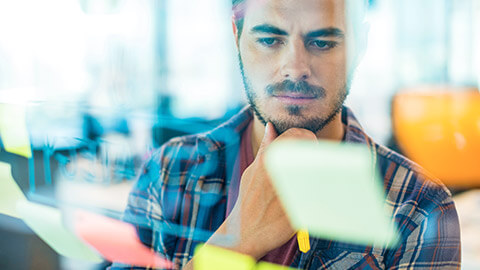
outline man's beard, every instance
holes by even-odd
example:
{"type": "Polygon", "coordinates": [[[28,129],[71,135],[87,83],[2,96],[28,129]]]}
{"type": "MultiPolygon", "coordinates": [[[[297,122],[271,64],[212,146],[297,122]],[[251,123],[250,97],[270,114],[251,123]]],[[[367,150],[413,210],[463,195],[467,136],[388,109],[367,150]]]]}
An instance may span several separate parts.
{"type": "MultiPolygon", "coordinates": [[[[295,120],[281,119],[273,119],[273,117],[266,115],[264,111],[259,107],[257,95],[254,93],[249,80],[245,74],[242,60],[239,54],[239,62],[242,78],[248,101],[258,119],[265,125],[269,122],[273,124],[278,134],[280,134],[291,128],[301,128],[309,130],[315,133],[321,130],[333,120],[340,112],[343,106],[345,100],[348,94],[348,89],[347,84],[341,89],[337,93],[335,101],[326,117],[319,116],[308,118],[304,116],[302,112],[304,108],[298,105],[290,105],[286,107],[289,115],[296,119],[295,120]]],[[[288,80],[284,81],[276,84],[268,85],[265,90],[267,95],[271,96],[277,93],[300,93],[315,98],[326,98],[325,88],[311,85],[304,81],[299,81],[295,82],[288,80]]]]}

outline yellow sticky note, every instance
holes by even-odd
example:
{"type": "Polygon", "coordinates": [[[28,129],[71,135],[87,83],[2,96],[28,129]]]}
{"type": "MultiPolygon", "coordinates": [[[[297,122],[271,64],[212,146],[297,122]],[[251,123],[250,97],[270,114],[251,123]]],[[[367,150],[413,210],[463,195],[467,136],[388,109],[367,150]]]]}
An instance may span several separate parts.
{"type": "Polygon", "coordinates": [[[258,270],[292,270],[295,268],[292,268],[285,266],[275,264],[264,262],[259,262],[256,267],[255,269],[258,270]]]}
{"type": "Polygon", "coordinates": [[[306,253],[310,250],[310,241],[308,231],[305,230],[301,230],[297,232],[297,241],[301,252],[306,253]]]}
{"type": "Polygon", "coordinates": [[[385,209],[385,196],[383,191],[382,180],[377,178],[376,169],[372,162],[373,158],[366,145],[326,142],[319,142],[295,141],[291,140],[275,142],[268,149],[266,155],[266,167],[269,174],[293,226],[297,229],[307,229],[310,235],[323,238],[356,244],[389,246],[394,245],[398,242],[398,234],[393,224],[391,213],[387,213],[385,209]]]}
{"type": "Polygon", "coordinates": [[[195,249],[194,264],[194,270],[222,270],[226,269],[233,270],[291,270],[294,268],[265,262],[259,262],[257,265],[255,259],[249,256],[215,246],[209,245],[200,245],[195,249]]]}
{"type": "Polygon", "coordinates": [[[29,158],[33,155],[32,154],[30,144],[29,136],[26,124],[25,108],[19,105],[5,104],[0,104],[0,133],[5,150],[8,152],[20,155],[29,158]]]}
{"type": "Polygon", "coordinates": [[[54,208],[25,201],[22,201],[17,204],[17,210],[20,216],[31,229],[43,240],[58,253],[66,257],[87,261],[96,262],[100,262],[102,261],[101,257],[88,246],[81,241],[78,237],[67,229],[63,224],[60,211],[54,208]]]}
{"type": "Polygon", "coordinates": [[[252,257],[225,249],[218,247],[210,245],[203,245],[197,247],[195,251],[194,262],[194,270],[223,270],[227,269],[232,270],[249,270],[254,269],[256,262],[252,257]]]}
{"type": "Polygon", "coordinates": [[[17,202],[22,201],[27,201],[23,193],[13,178],[11,174],[11,168],[10,164],[0,162],[0,213],[11,216],[16,218],[20,218],[17,212],[16,208],[17,202]]]}

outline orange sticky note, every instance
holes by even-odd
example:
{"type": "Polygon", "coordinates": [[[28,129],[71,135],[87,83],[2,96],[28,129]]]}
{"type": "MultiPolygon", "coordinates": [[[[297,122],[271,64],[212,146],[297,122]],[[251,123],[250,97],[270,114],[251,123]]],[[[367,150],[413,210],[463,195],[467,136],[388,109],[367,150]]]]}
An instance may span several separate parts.
{"type": "Polygon", "coordinates": [[[145,246],[140,241],[133,225],[100,215],[83,211],[77,211],[75,214],[75,231],[79,237],[94,248],[105,258],[110,261],[115,262],[143,267],[164,268],[173,269],[173,264],[145,246]]]}
{"type": "Polygon", "coordinates": [[[480,93],[476,88],[457,88],[449,86],[427,86],[406,89],[395,96],[392,109],[393,113],[393,123],[395,136],[401,148],[405,154],[440,179],[449,186],[464,187],[478,186],[480,182],[480,172],[478,168],[480,161],[480,93]]]}
{"type": "Polygon", "coordinates": [[[309,235],[307,230],[301,230],[297,232],[297,239],[300,251],[304,253],[307,253],[310,249],[310,244],[309,235]]]}

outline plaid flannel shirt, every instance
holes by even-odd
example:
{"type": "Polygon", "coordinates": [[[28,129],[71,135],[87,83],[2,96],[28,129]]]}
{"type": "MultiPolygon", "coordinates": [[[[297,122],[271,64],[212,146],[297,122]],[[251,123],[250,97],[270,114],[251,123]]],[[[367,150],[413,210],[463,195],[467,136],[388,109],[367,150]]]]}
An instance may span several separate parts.
{"type": "MultiPolygon", "coordinates": [[[[124,214],[124,220],[136,226],[141,240],[144,244],[173,262],[181,269],[193,256],[195,246],[207,240],[226,218],[226,204],[229,184],[238,154],[241,134],[253,117],[251,109],[247,107],[227,122],[209,132],[172,139],[155,152],[145,166],[129,197],[128,205],[124,214]]],[[[380,247],[355,245],[323,239],[311,238],[311,250],[305,254],[297,251],[291,267],[305,269],[460,269],[460,233],[458,217],[449,191],[445,186],[413,162],[381,145],[376,144],[363,130],[350,109],[343,107],[342,120],[346,127],[345,142],[366,144],[374,154],[374,160],[382,179],[386,196],[385,204],[398,228],[401,236],[401,244],[393,249],[388,249],[380,247]]],[[[111,269],[145,269],[114,263],[111,269]]]]}

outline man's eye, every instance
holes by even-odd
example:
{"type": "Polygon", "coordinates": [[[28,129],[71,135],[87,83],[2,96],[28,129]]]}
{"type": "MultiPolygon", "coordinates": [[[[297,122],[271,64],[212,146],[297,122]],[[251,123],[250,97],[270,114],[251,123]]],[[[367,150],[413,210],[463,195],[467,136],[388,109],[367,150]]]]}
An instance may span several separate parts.
{"type": "Polygon", "coordinates": [[[314,40],[313,40],[309,42],[309,47],[319,50],[328,50],[336,47],[337,46],[337,42],[333,41],[314,40]]]}
{"type": "Polygon", "coordinates": [[[257,42],[262,45],[266,47],[272,47],[278,44],[279,42],[280,41],[276,38],[261,38],[257,39],[257,42]]]}

